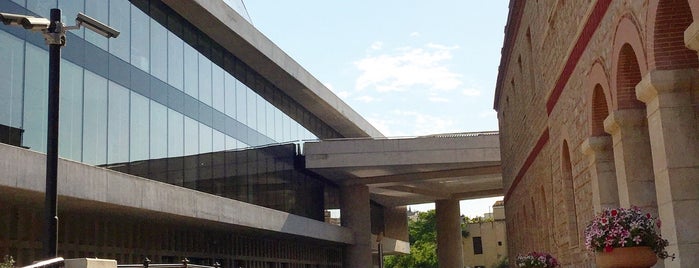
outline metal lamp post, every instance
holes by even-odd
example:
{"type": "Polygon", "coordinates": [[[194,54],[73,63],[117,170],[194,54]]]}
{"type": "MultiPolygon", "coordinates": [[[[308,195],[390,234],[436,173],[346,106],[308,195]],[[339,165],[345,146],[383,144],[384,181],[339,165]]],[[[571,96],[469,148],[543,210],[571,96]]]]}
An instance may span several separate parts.
{"type": "Polygon", "coordinates": [[[57,256],[58,217],[57,212],[57,177],[58,155],[59,117],[60,82],[60,69],[61,49],[66,43],[65,35],[67,30],[79,29],[82,25],[108,38],[114,38],[118,36],[119,32],[108,26],[81,13],[78,13],[75,26],[64,26],[61,20],[61,9],[51,9],[50,19],[30,16],[6,13],[0,13],[0,18],[5,25],[21,26],[28,30],[42,32],[46,42],[49,46],[49,65],[47,135],[45,204],[43,249],[46,257],[51,258],[57,256]]]}

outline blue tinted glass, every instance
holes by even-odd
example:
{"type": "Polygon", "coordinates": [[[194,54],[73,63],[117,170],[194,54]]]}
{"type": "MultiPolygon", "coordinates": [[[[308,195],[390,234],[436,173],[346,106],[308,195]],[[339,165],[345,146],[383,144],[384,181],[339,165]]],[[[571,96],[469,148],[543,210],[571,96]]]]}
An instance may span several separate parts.
{"type": "Polygon", "coordinates": [[[184,77],[183,73],[184,69],[184,61],[183,56],[184,44],[182,40],[174,34],[168,31],[168,47],[167,51],[168,55],[167,60],[168,79],[168,83],[174,87],[180,90],[184,90],[184,77]]]}
{"type": "Polygon", "coordinates": [[[224,89],[224,71],[218,66],[212,63],[212,96],[213,94],[212,101],[212,107],[218,111],[225,112],[225,107],[224,103],[225,99],[224,89]]]}
{"type": "Polygon", "coordinates": [[[184,89],[187,94],[195,98],[198,98],[199,91],[198,86],[199,85],[198,78],[198,64],[199,62],[198,57],[199,53],[193,48],[185,43],[184,48],[184,89]]]}
{"type": "Polygon", "coordinates": [[[76,65],[62,59],[60,87],[59,128],[59,156],[77,161],[82,161],[82,141],[83,97],[83,69],[76,65]]]}
{"type": "Polygon", "coordinates": [[[267,102],[265,102],[265,106],[266,124],[266,130],[265,135],[273,139],[274,139],[275,131],[275,109],[273,105],[267,102]]]}
{"type": "Polygon", "coordinates": [[[130,161],[135,161],[144,160],[149,158],[149,133],[150,129],[149,114],[149,102],[148,98],[134,92],[131,92],[130,135],[130,161]]]}
{"type": "MultiPolygon", "coordinates": [[[[97,20],[105,23],[109,22],[109,10],[104,7],[108,6],[108,0],[89,0],[85,2],[85,14],[97,20]]],[[[85,33],[85,40],[101,48],[106,51],[108,46],[108,39],[88,29],[85,33]]],[[[128,40],[128,26],[126,29],[118,27],[122,25],[115,25],[110,22],[110,26],[116,29],[121,32],[120,36],[117,38],[122,38],[122,35],[126,35],[128,40]]]]}
{"type": "Polygon", "coordinates": [[[266,116],[266,103],[264,99],[259,95],[256,94],[256,103],[257,101],[256,110],[257,130],[263,135],[267,133],[266,116]]]}
{"type": "Polygon", "coordinates": [[[48,75],[48,52],[32,45],[26,45],[26,51],[25,72],[32,75],[25,76],[24,117],[24,126],[23,141],[24,145],[35,151],[45,152],[46,148],[47,101],[48,95],[47,87],[48,75]]]}
{"type": "Polygon", "coordinates": [[[111,81],[109,82],[108,105],[108,139],[107,141],[108,163],[121,163],[128,162],[129,158],[129,98],[130,100],[129,90],[111,81]]]}
{"type": "Polygon", "coordinates": [[[151,19],[150,22],[150,31],[151,41],[150,48],[151,70],[151,74],[163,81],[168,81],[168,72],[167,68],[168,60],[168,53],[167,49],[168,45],[168,36],[166,28],[164,27],[155,20],[151,19]]]}
{"type": "Polygon", "coordinates": [[[247,90],[246,97],[247,111],[246,116],[247,114],[247,119],[246,121],[248,126],[253,129],[257,130],[257,95],[248,88],[246,86],[246,92],[247,90]]]}
{"type": "MultiPolygon", "coordinates": [[[[62,12],[62,22],[68,25],[73,25],[78,12],[86,13],[84,11],[84,0],[71,0],[69,1],[58,1],[58,7],[62,12]]],[[[77,30],[71,30],[70,32],[79,36],[83,38],[84,28],[77,30]]],[[[106,22],[106,20],[103,21],[106,22]]]]}
{"type": "Polygon", "coordinates": [[[199,123],[196,121],[188,117],[184,117],[184,150],[185,155],[193,155],[199,153],[199,123]]]}
{"type": "Polygon", "coordinates": [[[199,139],[200,137],[199,149],[200,153],[205,153],[212,152],[212,129],[209,127],[203,124],[199,124],[199,139]]]}
{"type": "Polygon", "coordinates": [[[106,163],[107,125],[107,80],[91,72],[85,70],[84,79],[84,84],[86,89],[84,93],[83,147],[83,162],[95,165],[106,163]]]}
{"type": "Polygon", "coordinates": [[[236,94],[236,119],[243,124],[247,124],[248,120],[247,119],[247,94],[248,90],[247,87],[237,80],[235,90],[236,94]]]}
{"type": "Polygon", "coordinates": [[[134,42],[131,42],[131,64],[141,69],[146,72],[149,72],[150,66],[150,35],[149,31],[150,19],[148,15],[144,13],[138,8],[135,6],[131,6],[131,37],[134,42]]]}
{"type": "Polygon", "coordinates": [[[128,1],[110,1],[109,16],[109,25],[114,28],[119,30],[120,34],[118,38],[109,38],[109,51],[113,54],[125,61],[129,63],[130,59],[131,23],[130,9],[131,5],[128,1]]]}
{"type": "Polygon", "coordinates": [[[231,150],[239,148],[238,145],[238,141],[234,138],[229,136],[225,136],[225,149],[227,150],[231,150]]]}
{"type": "Polygon", "coordinates": [[[212,96],[211,63],[204,55],[199,54],[199,63],[198,67],[199,73],[199,100],[206,104],[206,105],[211,106],[212,104],[212,96]]]}
{"type": "Polygon", "coordinates": [[[26,8],[42,17],[47,18],[51,17],[50,16],[50,9],[55,8],[57,7],[57,3],[56,0],[27,0],[26,8]]]}
{"type": "Polygon", "coordinates": [[[213,145],[213,151],[215,152],[222,151],[226,149],[225,142],[225,135],[222,133],[218,131],[214,130],[213,133],[212,143],[213,145]]]}
{"type": "Polygon", "coordinates": [[[232,118],[236,118],[236,92],[235,88],[236,84],[236,80],[229,74],[225,72],[225,94],[224,92],[225,98],[225,114],[232,118]]]}
{"type": "Polygon", "coordinates": [[[0,97],[0,114],[0,124],[17,128],[22,128],[22,112],[23,106],[22,101],[23,83],[24,61],[24,42],[21,40],[3,31],[0,31],[0,61],[0,76],[0,97]]]}
{"type": "Polygon", "coordinates": [[[167,155],[167,121],[168,123],[167,109],[166,107],[154,101],[150,101],[150,158],[152,159],[165,158],[167,155]]]}
{"type": "Polygon", "coordinates": [[[283,112],[280,111],[282,110],[275,109],[275,128],[274,139],[280,143],[283,139],[283,112]]]}
{"type": "Polygon", "coordinates": [[[184,119],[183,115],[173,110],[168,109],[168,157],[176,157],[184,155],[184,119]]]}

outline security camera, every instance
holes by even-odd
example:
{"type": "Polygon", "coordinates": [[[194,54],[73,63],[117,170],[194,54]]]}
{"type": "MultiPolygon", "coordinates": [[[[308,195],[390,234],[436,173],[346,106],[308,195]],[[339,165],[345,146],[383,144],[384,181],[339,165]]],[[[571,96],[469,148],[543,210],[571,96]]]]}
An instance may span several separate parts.
{"type": "Polygon", "coordinates": [[[76,20],[77,24],[85,27],[105,37],[110,38],[115,38],[121,33],[113,28],[109,27],[109,26],[98,21],[82,13],[78,13],[76,20]]]}
{"type": "Polygon", "coordinates": [[[16,14],[6,13],[0,13],[0,20],[6,25],[10,25],[21,26],[22,19],[23,19],[29,16],[16,14]]]}
{"type": "Polygon", "coordinates": [[[48,19],[35,17],[26,15],[15,14],[7,13],[0,13],[0,18],[5,25],[10,25],[21,26],[29,30],[36,31],[40,31],[48,28],[50,22],[48,19]]]}

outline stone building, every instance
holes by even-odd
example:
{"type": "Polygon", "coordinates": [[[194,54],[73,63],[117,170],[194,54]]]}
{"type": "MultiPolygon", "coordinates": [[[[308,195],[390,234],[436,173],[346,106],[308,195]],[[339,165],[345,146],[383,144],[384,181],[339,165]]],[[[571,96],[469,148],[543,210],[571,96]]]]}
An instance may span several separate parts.
{"type": "Polygon", "coordinates": [[[492,207],[492,213],[487,213],[484,218],[488,220],[482,222],[474,223],[470,223],[465,227],[469,235],[462,240],[463,246],[464,265],[471,268],[486,267],[491,267],[507,257],[507,246],[506,227],[504,205],[502,201],[497,201],[492,207]]]}
{"type": "Polygon", "coordinates": [[[585,250],[583,232],[587,223],[600,208],[638,206],[660,217],[663,223],[661,233],[670,243],[668,251],[675,254],[676,260],[665,259],[664,267],[699,267],[699,179],[699,150],[697,116],[699,112],[698,53],[699,45],[699,0],[593,1],[536,1],[511,1],[494,103],[499,120],[510,260],[519,253],[535,250],[552,252],[567,267],[587,267],[594,263],[594,257],[585,250]]]}

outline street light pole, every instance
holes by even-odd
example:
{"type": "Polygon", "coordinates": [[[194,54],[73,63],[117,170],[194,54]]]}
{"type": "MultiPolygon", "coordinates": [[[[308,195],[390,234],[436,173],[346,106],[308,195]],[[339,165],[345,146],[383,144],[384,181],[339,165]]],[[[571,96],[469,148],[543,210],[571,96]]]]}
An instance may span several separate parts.
{"type": "MultiPolygon", "coordinates": [[[[45,257],[50,258],[57,256],[58,221],[57,210],[57,177],[58,155],[59,115],[60,77],[60,69],[61,47],[66,43],[64,42],[53,42],[49,43],[49,66],[48,99],[47,134],[46,178],[45,201],[45,231],[43,245],[45,257]]],[[[62,30],[61,13],[61,9],[51,9],[50,16],[50,23],[48,30],[48,35],[60,35],[62,30]]]]}

